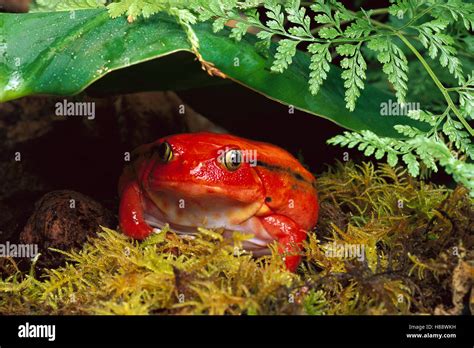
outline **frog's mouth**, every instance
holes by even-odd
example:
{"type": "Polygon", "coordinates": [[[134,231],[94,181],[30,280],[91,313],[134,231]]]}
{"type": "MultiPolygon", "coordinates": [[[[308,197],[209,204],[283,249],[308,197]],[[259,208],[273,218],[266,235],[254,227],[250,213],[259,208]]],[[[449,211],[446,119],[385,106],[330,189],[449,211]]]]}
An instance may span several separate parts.
{"type": "Polygon", "coordinates": [[[197,229],[194,227],[182,225],[177,224],[169,222],[165,222],[165,221],[157,218],[156,215],[152,215],[145,212],[144,217],[146,223],[153,228],[154,233],[160,233],[166,227],[176,233],[180,235],[194,235],[198,233],[197,229]]]}
{"type": "Polygon", "coordinates": [[[220,230],[223,230],[223,234],[224,238],[231,238],[232,234],[237,231],[256,235],[254,237],[243,242],[243,249],[250,251],[256,256],[271,254],[267,246],[273,239],[263,228],[257,219],[252,219],[255,221],[243,221],[243,223],[238,225],[226,224],[221,221],[214,223],[205,217],[201,223],[195,224],[184,219],[180,220],[185,223],[180,223],[170,218],[156,203],[156,199],[151,199],[146,193],[142,197],[143,213],[145,222],[152,228],[155,233],[160,233],[166,226],[170,230],[186,238],[194,238],[199,232],[197,228],[198,226],[220,230]],[[250,226],[257,230],[255,234],[250,226]],[[221,226],[217,225],[222,223],[221,226]]]}

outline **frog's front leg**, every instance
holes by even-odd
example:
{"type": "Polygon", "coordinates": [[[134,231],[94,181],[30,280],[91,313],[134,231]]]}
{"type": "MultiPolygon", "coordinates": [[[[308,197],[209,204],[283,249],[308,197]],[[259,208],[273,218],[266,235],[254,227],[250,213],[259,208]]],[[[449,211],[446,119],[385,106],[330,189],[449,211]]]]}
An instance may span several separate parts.
{"type": "Polygon", "coordinates": [[[277,240],[279,245],[279,252],[284,255],[286,267],[292,272],[295,272],[301,260],[300,254],[302,247],[302,243],[306,238],[307,232],[291,219],[282,215],[275,214],[260,218],[263,225],[269,234],[277,240]]]}
{"type": "Polygon", "coordinates": [[[121,198],[119,212],[119,222],[121,230],[127,235],[140,240],[144,239],[152,233],[153,229],[145,222],[142,201],[142,193],[137,181],[132,180],[121,183],[121,198]]]}

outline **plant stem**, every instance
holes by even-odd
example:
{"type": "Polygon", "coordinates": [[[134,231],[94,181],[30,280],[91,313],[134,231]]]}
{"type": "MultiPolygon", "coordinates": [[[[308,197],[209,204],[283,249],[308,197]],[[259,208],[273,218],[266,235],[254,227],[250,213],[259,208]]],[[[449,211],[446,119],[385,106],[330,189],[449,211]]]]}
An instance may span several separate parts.
{"type": "Polygon", "coordinates": [[[433,128],[428,132],[427,137],[434,135],[437,139],[438,137],[438,133],[437,135],[438,129],[438,128],[441,123],[446,117],[451,109],[449,106],[448,106],[443,113],[439,116],[437,121],[433,128]]]}
{"type": "MultiPolygon", "coordinates": [[[[376,9],[372,9],[370,15],[384,14],[388,13],[388,8],[380,8],[376,9]]],[[[311,30],[311,34],[312,32],[313,34],[319,31],[324,28],[334,26],[334,24],[333,23],[329,23],[317,27],[311,30]]],[[[344,24],[348,23],[354,20],[355,19],[348,19],[350,20],[341,21],[340,23],[341,25],[344,24]]],[[[348,10],[351,14],[355,15],[358,13],[356,12],[350,11],[348,10]]]]}
{"type": "MultiPolygon", "coordinates": [[[[296,36],[289,33],[285,31],[279,30],[272,30],[262,24],[259,24],[252,22],[246,20],[245,17],[229,17],[228,19],[244,23],[248,25],[259,29],[264,31],[271,32],[275,34],[280,35],[292,40],[300,42],[309,42],[324,43],[328,43],[328,40],[320,39],[314,37],[304,37],[306,38],[296,36]]],[[[329,42],[332,43],[358,43],[374,38],[381,36],[381,34],[375,34],[370,36],[362,38],[356,38],[352,39],[346,38],[334,39],[329,42]]]]}
{"type": "Polygon", "coordinates": [[[423,11],[417,15],[415,16],[405,24],[399,28],[397,28],[397,30],[401,30],[409,26],[424,15],[428,13],[435,5],[433,5],[427,8],[423,11]]]}
{"type": "Polygon", "coordinates": [[[446,88],[447,91],[452,92],[456,92],[462,90],[470,90],[474,91],[474,87],[469,87],[459,86],[461,87],[456,87],[446,88]]]}
{"type": "Polygon", "coordinates": [[[420,61],[432,79],[443,95],[449,106],[454,113],[470,134],[472,136],[474,136],[474,131],[459,111],[452,100],[448,92],[421,54],[418,51],[403,35],[395,31],[396,34],[404,43],[415,55],[420,61]]]}

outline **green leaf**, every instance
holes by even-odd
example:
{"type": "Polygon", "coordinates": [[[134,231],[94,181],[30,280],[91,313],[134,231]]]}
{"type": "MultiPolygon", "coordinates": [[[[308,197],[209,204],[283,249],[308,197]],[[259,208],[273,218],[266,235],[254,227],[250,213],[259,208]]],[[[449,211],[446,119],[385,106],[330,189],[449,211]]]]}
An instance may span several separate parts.
{"type": "MultiPolygon", "coordinates": [[[[146,20],[139,19],[129,24],[125,18],[110,19],[106,9],[77,11],[73,20],[68,12],[22,14],[0,14],[0,32],[5,32],[4,41],[7,45],[6,53],[0,56],[4,61],[0,63],[0,101],[6,101],[24,96],[37,94],[74,95],[87,88],[104,93],[146,89],[181,89],[226,81],[217,77],[209,78],[195,60],[186,33],[173,17],[160,13],[146,20]]],[[[210,23],[201,23],[193,26],[200,43],[200,52],[204,60],[213,64],[232,81],[239,83],[276,101],[328,119],[350,130],[370,130],[381,136],[401,137],[393,127],[396,123],[422,127],[422,123],[401,116],[396,118],[379,116],[381,104],[394,97],[368,85],[361,94],[357,108],[351,113],[344,106],[344,89],[339,67],[332,66],[323,85],[314,97],[307,87],[311,61],[310,55],[297,50],[292,63],[283,73],[274,73],[270,71],[273,59],[262,56],[254,47],[258,39],[252,35],[245,35],[239,43],[229,37],[229,28],[215,34],[210,23]],[[241,62],[237,67],[234,63],[236,58],[241,62]]],[[[271,52],[276,53],[276,45],[272,43],[271,52]]]]}
{"type": "Polygon", "coordinates": [[[446,0],[448,1],[439,2],[433,7],[432,12],[433,16],[446,21],[450,23],[460,23],[462,22],[467,30],[474,30],[474,5],[471,1],[453,0],[446,0]]]}
{"type": "Polygon", "coordinates": [[[396,153],[390,152],[387,156],[387,162],[391,167],[395,167],[397,165],[398,161],[398,155],[397,157],[396,153]]]}
{"type": "Polygon", "coordinates": [[[282,39],[284,40],[279,41],[277,51],[274,62],[271,68],[272,71],[280,73],[287,69],[292,62],[293,58],[296,53],[296,46],[300,42],[287,39],[282,39]]]}
{"type": "Polygon", "coordinates": [[[442,32],[446,27],[448,23],[446,20],[441,19],[437,19],[430,22],[425,23],[416,28],[419,32],[419,38],[424,47],[428,49],[428,53],[433,60],[439,55],[439,61],[442,67],[448,67],[449,72],[458,79],[458,83],[462,83],[464,78],[463,76],[462,65],[459,59],[456,55],[457,51],[454,47],[454,38],[442,32]]]}
{"type": "Polygon", "coordinates": [[[354,55],[357,48],[357,46],[355,45],[348,44],[345,44],[337,46],[336,50],[339,55],[344,56],[352,56],[354,55]]]}
{"type": "Polygon", "coordinates": [[[373,154],[375,150],[375,147],[370,145],[365,149],[364,154],[365,156],[369,156],[373,154]]]}
{"type": "Polygon", "coordinates": [[[394,128],[399,132],[402,134],[407,136],[408,137],[414,137],[421,134],[425,134],[422,132],[417,128],[411,126],[405,125],[396,125],[394,128]]]}
{"type": "Polygon", "coordinates": [[[33,3],[30,9],[30,12],[56,11],[71,10],[85,9],[105,7],[106,0],[38,0],[34,3],[33,3]]]}
{"type": "Polygon", "coordinates": [[[464,152],[468,152],[471,142],[469,138],[469,134],[461,130],[465,127],[459,122],[454,120],[450,117],[448,117],[442,128],[443,133],[448,136],[449,141],[453,143],[455,147],[464,152]]]}
{"type": "Polygon", "coordinates": [[[306,7],[300,7],[300,0],[292,0],[289,4],[286,9],[287,14],[288,14],[287,18],[289,22],[300,25],[302,27],[296,27],[290,28],[289,32],[295,35],[303,36],[312,37],[311,32],[310,25],[311,21],[309,16],[306,15],[306,7]]]}
{"type": "Polygon", "coordinates": [[[413,154],[409,153],[402,155],[402,157],[403,161],[407,164],[408,170],[409,174],[415,177],[418,176],[419,172],[419,164],[416,158],[413,154]]]}
{"type": "Polygon", "coordinates": [[[400,0],[396,1],[392,1],[390,2],[394,2],[389,8],[389,12],[392,16],[396,16],[400,18],[404,17],[406,13],[412,10],[413,10],[417,3],[417,1],[415,0],[400,0]]]}
{"type": "Polygon", "coordinates": [[[333,39],[340,35],[340,33],[333,27],[326,27],[319,30],[318,34],[321,38],[326,39],[333,39]]]}
{"type": "Polygon", "coordinates": [[[405,102],[405,98],[407,93],[408,88],[407,84],[408,78],[408,62],[406,57],[402,50],[397,45],[392,42],[391,38],[387,36],[387,37],[378,38],[370,40],[368,44],[368,48],[374,51],[379,52],[377,58],[383,65],[383,71],[388,77],[389,82],[391,82],[395,89],[398,101],[401,103],[405,102]]]}
{"type": "Polygon", "coordinates": [[[364,89],[364,81],[366,78],[365,70],[366,72],[367,66],[360,49],[360,45],[352,45],[346,44],[337,47],[337,51],[340,55],[347,56],[353,56],[349,58],[344,58],[341,62],[341,66],[344,70],[340,76],[345,80],[344,85],[346,89],[345,96],[346,105],[349,110],[354,111],[356,102],[360,95],[360,90],[364,89]]]}
{"type": "Polygon", "coordinates": [[[437,121],[437,117],[431,113],[426,111],[420,110],[409,110],[408,115],[408,117],[413,118],[411,119],[417,120],[428,123],[429,125],[433,127],[436,125],[437,121]]]}
{"type": "Polygon", "coordinates": [[[375,153],[374,157],[378,160],[382,159],[385,153],[385,151],[381,148],[379,148],[375,153]]]}
{"type": "Polygon", "coordinates": [[[319,24],[326,24],[333,23],[332,17],[331,19],[328,15],[323,14],[319,14],[314,17],[314,20],[319,24]]]}
{"type": "Polygon", "coordinates": [[[265,2],[265,8],[269,10],[266,13],[267,17],[271,19],[266,23],[269,28],[274,30],[281,31],[285,31],[284,24],[284,19],[285,21],[284,15],[282,12],[282,6],[275,1],[276,2],[265,2]]]}
{"type": "Polygon", "coordinates": [[[213,23],[213,31],[215,32],[219,32],[219,31],[224,29],[224,27],[227,21],[227,19],[223,17],[219,17],[221,18],[217,18],[213,23]]]}
{"type": "Polygon", "coordinates": [[[474,197],[474,164],[461,161],[453,156],[453,155],[449,149],[444,143],[437,141],[432,138],[422,137],[417,137],[411,140],[416,149],[421,149],[426,154],[428,154],[435,159],[439,161],[440,165],[442,165],[448,174],[452,175],[455,180],[463,185],[470,190],[471,197],[474,197]]]}
{"type": "Polygon", "coordinates": [[[237,22],[236,26],[233,28],[232,28],[231,32],[230,37],[235,39],[237,41],[241,41],[242,38],[246,33],[249,27],[249,25],[243,22],[237,22]]]}
{"type": "Polygon", "coordinates": [[[354,38],[366,37],[370,34],[373,29],[373,28],[368,20],[358,19],[347,28],[344,32],[344,33],[347,37],[354,38]]]}
{"type": "Polygon", "coordinates": [[[327,73],[329,72],[330,68],[331,55],[329,49],[329,44],[319,44],[315,43],[308,46],[308,51],[312,54],[311,59],[310,70],[311,70],[309,83],[310,87],[310,91],[313,95],[317,94],[324,81],[327,77],[327,73]]]}
{"type": "Polygon", "coordinates": [[[437,164],[436,166],[435,158],[432,153],[428,152],[426,148],[422,146],[415,147],[415,151],[421,160],[425,165],[428,168],[436,172],[438,171],[437,164]]]}

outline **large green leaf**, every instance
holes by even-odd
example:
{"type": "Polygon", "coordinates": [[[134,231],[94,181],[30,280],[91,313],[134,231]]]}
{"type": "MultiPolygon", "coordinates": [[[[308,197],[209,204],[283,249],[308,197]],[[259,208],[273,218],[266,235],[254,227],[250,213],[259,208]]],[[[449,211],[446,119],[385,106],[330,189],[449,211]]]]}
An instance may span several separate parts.
{"type": "MultiPolygon", "coordinates": [[[[110,19],[105,9],[63,12],[24,14],[0,14],[0,45],[7,48],[0,57],[0,102],[34,94],[75,95],[111,72],[140,63],[148,62],[141,69],[136,67],[127,74],[127,69],[117,71],[95,85],[95,91],[117,92],[146,89],[176,89],[222,82],[219,77],[208,77],[203,71],[198,71],[189,54],[162,58],[179,51],[192,52],[184,31],[173,18],[161,13],[147,20],[139,20],[131,24],[124,18],[110,19]],[[147,62],[160,57],[163,64],[160,69],[160,61],[147,62]]],[[[420,125],[405,117],[388,117],[380,116],[381,103],[396,98],[367,85],[359,100],[355,112],[349,112],[345,107],[343,83],[340,78],[340,69],[333,67],[323,87],[317,96],[311,95],[308,90],[309,58],[304,52],[298,52],[291,67],[282,74],[270,72],[271,58],[266,58],[255,50],[253,36],[247,35],[240,43],[228,38],[228,33],[213,34],[210,24],[202,23],[194,27],[200,42],[200,52],[205,60],[212,63],[232,80],[242,84],[274,100],[331,120],[344,127],[353,130],[369,129],[382,136],[399,136],[392,126],[396,124],[420,125]]]]}

